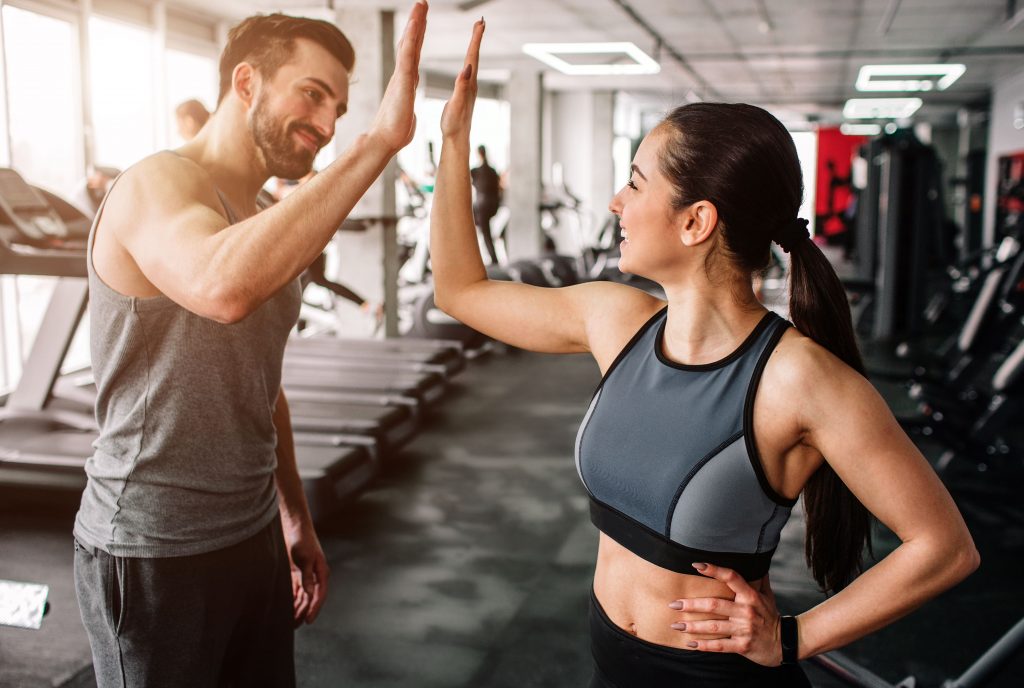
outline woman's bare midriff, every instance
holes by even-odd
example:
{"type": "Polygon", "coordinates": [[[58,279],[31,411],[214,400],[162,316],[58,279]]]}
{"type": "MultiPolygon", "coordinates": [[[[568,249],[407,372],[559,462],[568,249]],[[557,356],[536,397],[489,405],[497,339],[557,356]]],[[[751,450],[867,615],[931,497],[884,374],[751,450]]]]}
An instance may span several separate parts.
{"type": "MultiPolygon", "coordinates": [[[[724,583],[698,575],[682,574],[667,570],[644,560],[623,547],[601,532],[594,582],[594,592],[609,619],[620,628],[645,641],[662,645],[686,649],[686,642],[696,639],[723,638],[728,634],[692,634],[672,629],[670,624],[694,620],[721,619],[725,617],[704,613],[682,612],[668,608],[669,603],[677,599],[703,597],[715,597],[731,600],[736,596],[724,583]]],[[[761,581],[750,582],[753,588],[760,590],[761,581]]]]}

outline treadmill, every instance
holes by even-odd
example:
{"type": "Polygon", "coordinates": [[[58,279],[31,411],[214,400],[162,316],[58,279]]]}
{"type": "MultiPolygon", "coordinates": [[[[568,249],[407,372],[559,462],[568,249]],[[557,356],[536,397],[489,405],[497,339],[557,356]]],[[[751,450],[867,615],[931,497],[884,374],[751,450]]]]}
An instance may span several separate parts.
{"type": "MultiPolygon", "coordinates": [[[[93,452],[96,429],[91,405],[75,399],[59,399],[54,394],[61,366],[87,304],[86,251],[90,221],[84,214],[57,197],[28,185],[18,173],[8,168],[0,168],[0,274],[23,274],[55,276],[59,278],[16,389],[8,394],[0,411],[0,483],[77,490],[83,489],[86,481],[84,465],[93,452]]],[[[324,442],[308,447],[296,441],[296,458],[313,518],[323,517],[367,486],[378,470],[371,442],[362,439],[352,443],[324,442]]]]}

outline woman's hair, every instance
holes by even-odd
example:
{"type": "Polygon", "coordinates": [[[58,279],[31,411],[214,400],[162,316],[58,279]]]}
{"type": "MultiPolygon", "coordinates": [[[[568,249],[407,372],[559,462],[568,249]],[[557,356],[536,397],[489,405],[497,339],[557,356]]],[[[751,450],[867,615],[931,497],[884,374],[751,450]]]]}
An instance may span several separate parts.
{"type": "MultiPolygon", "coordinates": [[[[728,260],[749,274],[768,267],[771,241],[781,237],[790,254],[790,316],[798,329],[863,375],[865,370],[856,343],[846,294],[832,266],[800,226],[797,241],[792,239],[803,192],[801,169],[793,139],[781,123],[765,110],[748,104],[694,103],[674,109],[658,127],[666,137],[661,154],[660,169],[674,187],[673,206],[678,210],[705,199],[717,208],[719,244],[728,260]]],[[[826,462],[809,479],[803,491],[807,530],[805,553],[815,581],[826,591],[839,591],[861,571],[865,545],[870,546],[870,515],[826,462]]]]}

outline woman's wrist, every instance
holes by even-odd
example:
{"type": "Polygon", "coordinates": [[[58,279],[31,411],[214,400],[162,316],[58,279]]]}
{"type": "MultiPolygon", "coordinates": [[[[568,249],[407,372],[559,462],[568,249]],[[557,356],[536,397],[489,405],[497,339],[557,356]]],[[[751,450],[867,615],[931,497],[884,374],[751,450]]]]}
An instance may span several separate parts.
{"type": "Polygon", "coordinates": [[[799,658],[799,625],[796,617],[789,615],[782,615],[780,618],[780,633],[781,665],[792,665],[797,663],[799,658]]]}

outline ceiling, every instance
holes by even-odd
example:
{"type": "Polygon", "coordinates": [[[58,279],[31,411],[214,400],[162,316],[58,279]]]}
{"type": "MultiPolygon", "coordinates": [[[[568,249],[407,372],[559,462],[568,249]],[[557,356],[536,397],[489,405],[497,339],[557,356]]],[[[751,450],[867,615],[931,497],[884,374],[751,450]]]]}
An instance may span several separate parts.
{"type": "MultiPolygon", "coordinates": [[[[847,98],[901,94],[861,94],[853,88],[859,69],[863,64],[957,62],[967,65],[966,73],[946,91],[917,94],[926,102],[920,116],[932,119],[952,117],[961,106],[985,106],[992,84],[1024,67],[1024,1],[993,0],[432,0],[423,57],[424,68],[454,75],[459,68],[473,21],[482,14],[488,20],[480,67],[484,75],[545,66],[521,52],[526,42],[633,41],[662,64],[658,75],[606,77],[568,77],[545,67],[545,87],[555,90],[623,90],[638,96],[678,102],[688,97],[710,100],[745,101],[826,121],[838,121],[847,98]]],[[[221,6],[236,16],[275,9],[296,12],[312,6],[324,8],[328,2],[312,3],[307,0],[224,0],[221,6]]],[[[394,0],[334,0],[334,6],[395,8],[394,0]]],[[[408,6],[404,2],[398,17],[401,26],[408,6]]]]}

